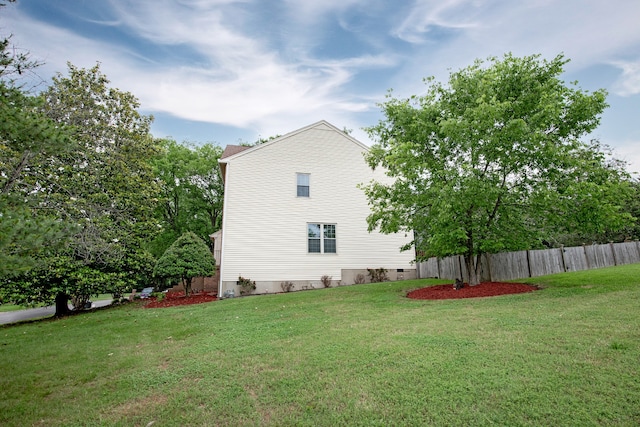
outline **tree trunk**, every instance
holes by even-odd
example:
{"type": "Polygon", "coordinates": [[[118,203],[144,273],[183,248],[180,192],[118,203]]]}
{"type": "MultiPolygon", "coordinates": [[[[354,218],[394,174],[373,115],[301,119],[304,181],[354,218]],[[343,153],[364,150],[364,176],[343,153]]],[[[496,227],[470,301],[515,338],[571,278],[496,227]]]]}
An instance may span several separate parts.
{"type": "MultiPolygon", "coordinates": [[[[479,284],[480,282],[478,275],[476,261],[474,258],[474,238],[473,229],[470,221],[467,225],[467,240],[466,244],[467,248],[466,252],[464,256],[466,266],[469,279],[469,286],[474,286],[479,284]]],[[[472,210],[470,209],[467,214],[468,218],[472,218],[472,210]]],[[[479,263],[479,256],[478,258],[478,265],[479,263]]]]}
{"type": "Polygon", "coordinates": [[[63,317],[69,314],[68,303],[69,297],[66,293],[60,292],[55,296],[55,306],[56,308],[55,317],[63,317]]]}
{"type": "Polygon", "coordinates": [[[469,286],[474,286],[480,284],[480,278],[478,274],[477,265],[474,258],[475,258],[473,254],[465,254],[464,258],[467,270],[469,277],[469,286]]]}
{"type": "Polygon", "coordinates": [[[71,302],[73,306],[73,311],[80,311],[85,309],[90,300],[90,295],[87,295],[79,294],[77,295],[73,295],[71,298],[71,302]]]}
{"type": "Polygon", "coordinates": [[[187,297],[191,294],[192,278],[183,278],[184,287],[185,291],[185,296],[187,296],[187,297]]]}
{"type": "Polygon", "coordinates": [[[13,172],[10,176],[6,181],[2,191],[3,194],[8,194],[12,188],[25,167],[27,166],[32,155],[31,151],[25,150],[22,155],[19,163],[16,167],[13,172]]]}

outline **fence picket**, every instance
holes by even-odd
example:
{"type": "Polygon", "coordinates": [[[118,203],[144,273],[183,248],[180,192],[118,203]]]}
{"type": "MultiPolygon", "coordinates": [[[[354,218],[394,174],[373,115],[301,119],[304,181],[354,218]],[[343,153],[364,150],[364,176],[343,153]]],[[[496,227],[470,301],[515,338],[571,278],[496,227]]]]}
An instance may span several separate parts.
{"type": "MultiPolygon", "coordinates": [[[[504,281],[529,277],[535,277],[567,271],[578,271],[617,265],[636,263],[640,262],[640,242],[628,242],[573,247],[565,247],[540,250],[522,251],[488,254],[483,259],[483,280],[498,281],[504,281]]],[[[417,264],[418,273],[421,278],[433,277],[452,280],[462,277],[467,281],[468,277],[461,255],[437,259],[435,257],[417,264]]]]}

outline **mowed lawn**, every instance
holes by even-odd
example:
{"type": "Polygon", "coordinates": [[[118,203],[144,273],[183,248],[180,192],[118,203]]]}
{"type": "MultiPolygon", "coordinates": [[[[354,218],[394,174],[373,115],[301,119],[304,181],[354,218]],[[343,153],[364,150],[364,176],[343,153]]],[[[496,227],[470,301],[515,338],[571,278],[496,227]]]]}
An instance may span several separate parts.
{"type": "Polygon", "coordinates": [[[404,297],[407,290],[443,282],[424,280],[363,285],[273,295],[248,297],[166,309],[144,309],[135,303],[67,318],[0,328],[0,426],[343,426],[435,425],[440,426],[640,426],[640,264],[526,280],[544,287],[541,291],[509,296],[447,301],[414,301],[404,297]]]}

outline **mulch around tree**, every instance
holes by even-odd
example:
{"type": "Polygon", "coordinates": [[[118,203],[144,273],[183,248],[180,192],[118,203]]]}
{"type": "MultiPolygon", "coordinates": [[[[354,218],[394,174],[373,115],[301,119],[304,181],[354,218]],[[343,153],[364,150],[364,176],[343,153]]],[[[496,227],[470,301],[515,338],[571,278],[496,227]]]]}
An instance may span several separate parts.
{"type": "MultiPolygon", "coordinates": [[[[406,296],[412,299],[432,300],[453,299],[488,297],[502,295],[523,293],[538,290],[539,288],[529,285],[517,283],[489,282],[484,282],[472,287],[465,284],[463,288],[459,290],[455,290],[452,284],[430,286],[423,288],[411,291],[406,296]]],[[[184,292],[174,292],[167,292],[165,298],[160,301],[155,297],[151,297],[147,299],[143,306],[146,308],[161,308],[204,303],[218,300],[216,294],[203,292],[191,294],[189,297],[185,297],[184,292]]]]}
{"type": "Polygon", "coordinates": [[[204,303],[217,300],[217,297],[215,293],[207,293],[203,292],[197,293],[192,293],[190,296],[186,297],[183,291],[178,292],[170,292],[166,293],[164,299],[158,301],[156,297],[150,297],[144,305],[145,308],[162,308],[204,303]]]}
{"type": "Polygon", "coordinates": [[[540,288],[534,286],[518,283],[488,282],[483,282],[475,286],[468,286],[466,283],[462,289],[455,290],[453,284],[439,285],[431,286],[411,291],[406,296],[412,299],[431,300],[473,298],[488,297],[502,295],[515,294],[535,291],[540,288]]]}

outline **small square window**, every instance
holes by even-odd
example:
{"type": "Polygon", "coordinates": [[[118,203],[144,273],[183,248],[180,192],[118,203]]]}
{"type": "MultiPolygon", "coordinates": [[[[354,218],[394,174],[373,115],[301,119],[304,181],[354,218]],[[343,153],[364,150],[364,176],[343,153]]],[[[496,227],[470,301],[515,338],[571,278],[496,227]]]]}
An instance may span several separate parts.
{"type": "Polygon", "coordinates": [[[297,173],[297,197],[309,197],[310,191],[310,174],[297,173]]]}

